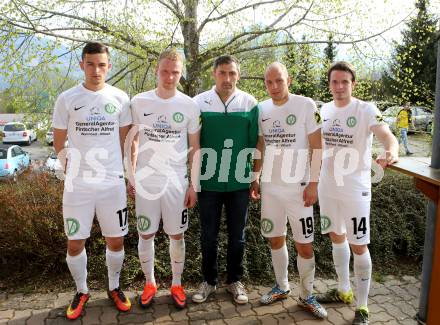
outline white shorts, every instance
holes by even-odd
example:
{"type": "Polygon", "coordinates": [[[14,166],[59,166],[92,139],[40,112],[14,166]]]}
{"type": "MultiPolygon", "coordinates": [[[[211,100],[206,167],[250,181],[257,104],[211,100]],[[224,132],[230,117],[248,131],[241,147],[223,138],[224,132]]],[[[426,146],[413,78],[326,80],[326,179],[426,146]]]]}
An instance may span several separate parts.
{"type": "Polygon", "coordinates": [[[128,215],[125,180],[121,179],[122,180],[111,183],[105,183],[95,184],[76,182],[73,191],[64,190],[63,197],[63,213],[65,232],[69,240],[85,239],[89,237],[95,213],[99,222],[102,235],[106,237],[120,237],[125,236],[128,232],[128,215]]]}
{"type": "Polygon", "coordinates": [[[302,191],[294,193],[273,188],[266,186],[262,187],[261,201],[262,199],[261,212],[261,231],[263,236],[268,238],[275,237],[285,236],[287,232],[287,219],[290,224],[294,241],[300,243],[309,243],[313,242],[314,236],[314,228],[313,207],[304,207],[304,202],[302,198],[302,191]]]}
{"type": "Polygon", "coordinates": [[[180,234],[187,230],[188,226],[188,211],[184,204],[185,197],[188,186],[188,182],[186,178],[180,180],[182,185],[180,189],[177,188],[170,183],[165,189],[159,185],[149,185],[143,186],[143,190],[149,193],[158,193],[163,192],[161,196],[156,198],[140,195],[138,190],[136,190],[136,205],[137,227],[139,234],[148,235],[156,233],[159,228],[160,221],[162,218],[163,228],[166,234],[171,235],[175,235],[180,234]]]}
{"type": "Polygon", "coordinates": [[[321,229],[322,234],[333,232],[339,235],[346,234],[348,242],[351,244],[360,245],[365,245],[370,243],[370,201],[362,201],[342,200],[331,198],[327,196],[319,196],[321,229]]]}

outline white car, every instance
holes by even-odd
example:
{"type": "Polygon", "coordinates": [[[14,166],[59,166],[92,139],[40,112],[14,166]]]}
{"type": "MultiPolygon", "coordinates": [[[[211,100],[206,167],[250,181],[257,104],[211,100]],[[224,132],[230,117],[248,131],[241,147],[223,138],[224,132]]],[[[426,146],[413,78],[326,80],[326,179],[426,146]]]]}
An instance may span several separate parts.
{"type": "Polygon", "coordinates": [[[49,145],[53,145],[53,128],[51,128],[47,131],[46,136],[46,143],[49,145]]]}
{"type": "Polygon", "coordinates": [[[30,146],[32,142],[37,140],[36,134],[34,130],[27,128],[25,124],[20,122],[10,122],[4,125],[3,132],[3,144],[10,143],[23,143],[30,146]]]}

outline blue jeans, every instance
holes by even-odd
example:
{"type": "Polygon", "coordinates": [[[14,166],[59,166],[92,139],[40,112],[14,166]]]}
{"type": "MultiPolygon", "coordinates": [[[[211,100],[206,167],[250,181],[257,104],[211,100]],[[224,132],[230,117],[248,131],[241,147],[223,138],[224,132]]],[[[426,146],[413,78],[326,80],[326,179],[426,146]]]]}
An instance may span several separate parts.
{"type": "Polygon", "coordinates": [[[201,191],[198,195],[199,208],[200,212],[201,237],[202,259],[202,272],[205,280],[211,285],[216,285],[218,282],[218,268],[217,264],[218,246],[218,236],[220,225],[222,206],[225,206],[227,230],[228,234],[227,263],[227,284],[241,280],[243,273],[243,259],[245,244],[245,228],[247,217],[247,211],[249,200],[249,189],[227,192],[201,191]]]}
{"type": "Polygon", "coordinates": [[[408,138],[407,134],[408,130],[407,128],[401,128],[400,131],[400,139],[399,143],[402,142],[404,146],[406,153],[410,152],[410,151],[408,147],[408,138]]]}

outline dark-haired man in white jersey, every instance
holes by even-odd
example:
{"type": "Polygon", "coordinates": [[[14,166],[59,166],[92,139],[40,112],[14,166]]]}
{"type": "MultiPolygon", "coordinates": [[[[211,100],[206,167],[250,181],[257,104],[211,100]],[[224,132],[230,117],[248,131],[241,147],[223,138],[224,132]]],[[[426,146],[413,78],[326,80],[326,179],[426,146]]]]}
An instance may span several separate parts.
{"type": "Polygon", "coordinates": [[[85,78],[84,82],[62,93],[57,99],[53,115],[54,139],[54,147],[66,171],[66,175],[63,198],[63,215],[66,235],[68,239],[66,261],[76,285],[77,292],[66,312],[66,318],[73,320],[79,317],[90,296],[87,285],[87,257],[85,246],[86,239],[89,237],[95,213],[99,222],[102,234],[106,241],[106,263],[108,271],[109,289],[108,294],[120,311],[128,311],[131,307],[130,299],[126,298],[119,285],[119,278],[124,258],[124,237],[128,231],[126,192],[123,170],[123,159],[122,150],[124,141],[131,124],[128,94],[104,82],[110,67],[108,47],[100,43],[87,43],[82,52],[81,68],[84,72],[85,78]],[[64,147],[68,135],[69,147],[67,151],[67,163],[64,147]]]}

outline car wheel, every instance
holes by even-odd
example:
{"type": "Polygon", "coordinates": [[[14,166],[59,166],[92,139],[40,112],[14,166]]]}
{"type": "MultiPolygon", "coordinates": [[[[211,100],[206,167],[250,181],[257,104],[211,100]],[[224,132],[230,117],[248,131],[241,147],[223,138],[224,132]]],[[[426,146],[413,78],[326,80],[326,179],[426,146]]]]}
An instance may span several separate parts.
{"type": "Polygon", "coordinates": [[[18,178],[18,174],[17,170],[14,170],[14,172],[12,176],[12,178],[11,178],[14,183],[17,182],[18,178]]]}

